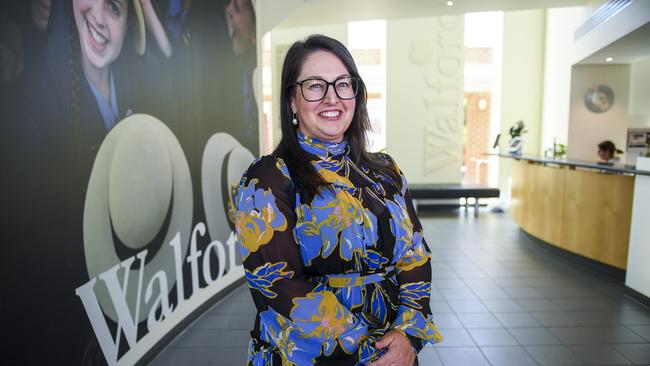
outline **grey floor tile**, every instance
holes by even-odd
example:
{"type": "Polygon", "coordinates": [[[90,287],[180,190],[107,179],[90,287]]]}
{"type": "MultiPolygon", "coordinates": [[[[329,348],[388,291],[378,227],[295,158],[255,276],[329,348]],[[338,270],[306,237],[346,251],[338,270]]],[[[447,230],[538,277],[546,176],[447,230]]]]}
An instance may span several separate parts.
{"type": "Polygon", "coordinates": [[[503,289],[514,299],[538,299],[545,297],[536,290],[536,289],[528,287],[511,287],[503,289]]]}
{"type": "Polygon", "coordinates": [[[477,300],[449,300],[448,303],[451,309],[456,313],[471,313],[486,312],[490,311],[485,307],[481,301],[477,300]]]}
{"type": "Polygon", "coordinates": [[[458,317],[466,329],[467,328],[501,328],[502,326],[500,322],[490,313],[459,313],[458,317]]]}
{"type": "MultiPolygon", "coordinates": [[[[223,349],[217,348],[200,348],[168,348],[149,364],[152,366],[175,366],[179,365],[196,366],[210,366],[225,365],[219,361],[223,359],[224,355],[223,349]]],[[[237,365],[244,365],[245,358],[241,363],[237,363],[237,365]]]]}
{"type": "Polygon", "coordinates": [[[492,299],[509,299],[511,298],[506,291],[496,286],[491,287],[473,288],[471,289],[476,295],[479,299],[483,300],[492,299]]]}
{"type": "Polygon", "coordinates": [[[440,300],[431,300],[430,302],[430,306],[433,314],[448,313],[452,313],[454,312],[450,306],[447,302],[448,301],[440,300]]]}
{"type": "Polygon", "coordinates": [[[543,326],[548,327],[576,326],[580,325],[579,319],[572,316],[571,313],[563,312],[532,312],[531,315],[537,319],[543,326]]]}
{"type": "Polygon", "coordinates": [[[516,300],[525,311],[533,312],[538,311],[555,311],[559,310],[556,305],[547,299],[518,299],[516,300]]]}
{"type": "Polygon", "coordinates": [[[491,279],[487,278],[473,278],[469,279],[464,279],[465,283],[471,288],[474,290],[482,288],[496,288],[498,289],[499,287],[495,281],[491,279]]]}
{"type": "Polygon", "coordinates": [[[513,328],[508,330],[515,338],[520,344],[528,346],[553,345],[557,345],[561,344],[561,341],[551,334],[547,329],[543,328],[513,328]]]}
{"type": "Polygon", "coordinates": [[[541,326],[541,324],[533,317],[529,314],[524,312],[506,312],[504,313],[494,313],[495,316],[504,327],[509,328],[520,328],[524,327],[528,328],[541,326]]]}
{"type": "Polygon", "coordinates": [[[242,315],[217,315],[205,314],[193,324],[192,330],[223,330],[230,329],[251,330],[254,324],[254,314],[242,315]]]}
{"type": "Polygon", "coordinates": [[[436,350],[442,361],[445,366],[489,366],[489,363],[481,352],[478,347],[468,348],[438,348],[436,350]]]}
{"type": "Polygon", "coordinates": [[[442,278],[444,279],[439,279],[433,283],[432,284],[434,288],[441,289],[465,288],[467,287],[464,281],[463,281],[459,278],[442,278]]]}
{"type": "Polygon", "coordinates": [[[615,345],[616,350],[623,354],[626,358],[632,362],[637,365],[643,365],[650,364],[650,344],[644,344],[615,345]]]}
{"type": "Polygon", "coordinates": [[[621,315],[618,311],[588,311],[584,312],[571,312],[571,315],[578,319],[579,323],[586,326],[597,326],[620,325],[620,321],[619,319],[621,315]]]}
{"type": "Polygon", "coordinates": [[[463,324],[461,322],[458,318],[456,314],[450,313],[434,313],[433,317],[436,325],[439,329],[458,328],[463,328],[463,324]]]}
{"type": "Polygon", "coordinates": [[[170,345],[173,347],[241,347],[247,345],[250,337],[249,331],[245,330],[194,330],[192,329],[185,332],[170,345]]]}
{"type": "Polygon", "coordinates": [[[546,298],[557,299],[564,299],[587,298],[597,298],[599,294],[595,291],[589,288],[583,287],[549,287],[547,288],[537,288],[537,291],[541,294],[546,298]]]}
{"type": "Polygon", "coordinates": [[[614,346],[610,345],[592,345],[588,346],[570,346],[571,351],[575,354],[588,365],[631,365],[632,363],[616,350],[614,346]]]}
{"type": "Polygon", "coordinates": [[[476,343],[478,345],[482,347],[485,346],[506,346],[519,345],[515,338],[504,328],[487,328],[485,329],[468,329],[468,331],[476,343]]]}
{"type": "Polygon", "coordinates": [[[642,337],[647,341],[650,342],[650,325],[646,325],[644,326],[628,326],[627,328],[631,330],[637,334],[642,337]]]}
{"type": "Polygon", "coordinates": [[[470,347],[476,345],[469,333],[464,329],[445,329],[443,333],[443,341],[437,344],[436,344],[435,348],[458,347],[470,347]]]}
{"type": "Polygon", "coordinates": [[[571,345],[584,344],[616,344],[639,343],[644,343],[645,340],[627,328],[620,326],[618,327],[560,327],[547,329],[557,338],[560,339],[563,343],[571,345]]]}
{"type": "Polygon", "coordinates": [[[545,366],[586,365],[582,360],[581,360],[565,346],[527,346],[525,347],[528,352],[540,365],[545,366]]]}
{"type": "Polygon", "coordinates": [[[620,323],[624,325],[650,325],[650,310],[639,311],[632,310],[628,311],[624,311],[620,312],[620,323]]]}
{"type": "Polygon", "coordinates": [[[492,366],[537,366],[537,364],[530,356],[526,350],[522,347],[516,346],[518,347],[481,347],[481,350],[492,366]]]}
{"type": "Polygon", "coordinates": [[[477,300],[476,295],[467,287],[462,288],[440,288],[439,291],[442,295],[444,299],[448,300],[477,300]]]}
{"type": "Polygon", "coordinates": [[[608,311],[623,310],[623,304],[615,302],[615,300],[602,298],[574,298],[570,299],[550,299],[557,306],[558,310],[565,311],[608,311]]]}
{"type": "Polygon", "coordinates": [[[514,300],[512,299],[487,299],[483,301],[484,305],[492,312],[520,312],[525,310],[514,300]]]}
{"type": "Polygon", "coordinates": [[[424,366],[443,366],[442,360],[440,358],[434,347],[423,347],[423,348],[418,355],[418,359],[419,365],[424,366]]]}
{"type": "Polygon", "coordinates": [[[460,270],[454,270],[457,275],[461,278],[465,279],[478,278],[483,278],[487,275],[484,272],[479,269],[464,269],[460,270]]]}

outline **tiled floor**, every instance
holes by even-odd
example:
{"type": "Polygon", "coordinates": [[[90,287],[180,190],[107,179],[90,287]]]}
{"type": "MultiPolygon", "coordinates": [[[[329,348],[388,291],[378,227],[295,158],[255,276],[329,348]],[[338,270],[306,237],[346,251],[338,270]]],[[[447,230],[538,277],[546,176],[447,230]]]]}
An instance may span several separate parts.
{"type": "MultiPolygon", "coordinates": [[[[425,228],[425,236],[433,253],[433,287],[431,301],[434,318],[445,338],[439,345],[425,347],[418,357],[421,365],[471,366],[582,365],[650,365],[650,309],[624,296],[623,287],[539,252],[506,214],[483,212],[477,219],[460,211],[423,216],[421,220],[425,228]]],[[[151,364],[157,365],[244,365],[249,328],[253,325],[254,307],[246,286],[242,286],[213,307],[174,340],[151,364]]]]}

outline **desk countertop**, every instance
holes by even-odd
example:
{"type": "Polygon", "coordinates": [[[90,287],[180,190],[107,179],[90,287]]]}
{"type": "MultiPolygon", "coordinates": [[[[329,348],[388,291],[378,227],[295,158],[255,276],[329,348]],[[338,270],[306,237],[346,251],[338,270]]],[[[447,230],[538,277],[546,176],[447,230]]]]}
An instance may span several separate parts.
{"type": "Polygon", "coordinates": [[[593,169],[615,173],[637,175],[645,175],[650,176],[650,170],[644,170],[638,169],[634,166],[630,165],[617,164],[601,163],[577,160],[561,159],[547,158],[531,155],[522,155],[500,154],[496,154],[500,157],[505,158],[509,158],[517,160],[531,161],[543,164],[549,164],[593,169]]]}

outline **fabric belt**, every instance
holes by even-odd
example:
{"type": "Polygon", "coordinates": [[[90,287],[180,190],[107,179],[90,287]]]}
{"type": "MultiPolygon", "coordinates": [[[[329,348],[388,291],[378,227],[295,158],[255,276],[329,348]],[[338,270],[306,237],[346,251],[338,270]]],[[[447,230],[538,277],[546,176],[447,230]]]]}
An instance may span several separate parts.
{"type": "Polygon", "coordinates": [[[342,288],[359,286],[382,281],[387,278],[389,278],[396,273],[394,266],[389,266],[382,271],[370,272],[360,272],[341,274],[334,274],[317,277],[313,277],[313,280],[323,283],[327,282],[327,285],[333,288],[342,288]]]}

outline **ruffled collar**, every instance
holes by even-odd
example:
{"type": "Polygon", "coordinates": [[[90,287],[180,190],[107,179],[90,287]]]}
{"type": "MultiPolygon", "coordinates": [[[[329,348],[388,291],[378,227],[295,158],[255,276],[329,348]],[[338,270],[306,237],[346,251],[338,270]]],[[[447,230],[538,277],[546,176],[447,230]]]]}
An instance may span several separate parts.
{"type": "Polygon", "coordinates": [[[344,154],[347,152],[348,142],[345,137],[341,142],[333,142],[323,141],[317,138],[305,135],[298,129],[297,134],[298,141],[301,147],[307,152],[324,158],[328,156],[336,156],[344,154]]]}

